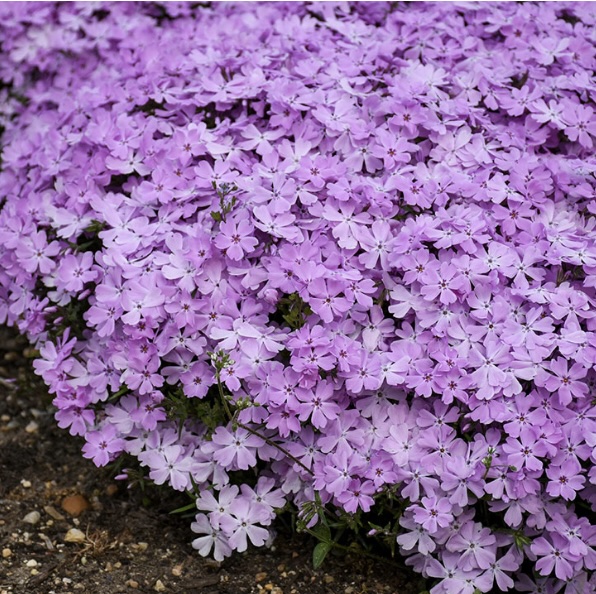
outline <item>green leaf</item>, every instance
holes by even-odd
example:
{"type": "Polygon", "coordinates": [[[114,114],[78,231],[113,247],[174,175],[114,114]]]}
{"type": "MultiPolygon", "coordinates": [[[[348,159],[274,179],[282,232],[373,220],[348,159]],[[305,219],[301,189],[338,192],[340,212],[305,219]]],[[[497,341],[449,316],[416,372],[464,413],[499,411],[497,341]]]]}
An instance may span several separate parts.
{"type": "Polygon", "coordinates": [[[329,526],[322,522],[318,524],[310,531],[316,538],[324,543],[328,543],[331,539],[331,532],[329,526]]]}
{"type": "Polygon", "coordinates": [[[313,554],[313,568],[316,570],[321,566],[332,547],[332,544],[329,542],[321,542],[314,547],[313,554]]]}
{"type": "Polygon", "coordinates": [[[526,536],[522,533],[518,531],[516,531],[513,536],[514,536],[514,541],[517,548],[521,550],[522,549],[526,546],[527,546],[532,543],[531,539],[526,536]]]}
{"type": "Polygon", "coordinates": [[[176,514],[181,513],[195,509],[196,509],[196,502],[192,502],[192,503],[186,505],[182,507],[176,509],[169,512],[169,514],[176,514]]]}

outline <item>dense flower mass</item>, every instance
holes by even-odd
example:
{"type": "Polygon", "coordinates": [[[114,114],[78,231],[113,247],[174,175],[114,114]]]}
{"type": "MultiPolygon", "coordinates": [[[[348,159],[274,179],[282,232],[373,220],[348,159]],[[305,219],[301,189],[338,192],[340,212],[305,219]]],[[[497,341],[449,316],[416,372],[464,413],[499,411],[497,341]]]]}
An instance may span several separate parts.
{"type": "Polygon", "coordinates": [[[84,455],[102,466],[124,454],[136,458],[151,480],[196,495],[195,549],[216,559],[269,542],[277,509],[296,508],[309,528],[326,526],[325,513],[350,514],[366,531],[392,543],[432,584],[432,594],[504,591],[578,594],[596,591],[596,403],[596,211],[594,6],[589,3],[281,3],[7,3],[0,6],[2,163],[0,178],[0,322],[18,326],[40,350],[35,366],[54,396],[58,425],[85,438],[84,455]]]}

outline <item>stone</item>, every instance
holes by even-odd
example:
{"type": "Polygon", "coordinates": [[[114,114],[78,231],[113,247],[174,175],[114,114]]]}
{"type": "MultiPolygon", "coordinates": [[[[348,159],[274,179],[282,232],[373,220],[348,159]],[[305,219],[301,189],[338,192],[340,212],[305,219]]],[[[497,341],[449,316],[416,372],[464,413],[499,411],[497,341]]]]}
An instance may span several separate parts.
{"type": "Polygon", "coordinates": [[[85,542],[86,538],[84,533],[80,530],[76,528],[71,528],[66,534],[64,538],[65,542],[74,543],[81,543],[85,542]]]}
{"type": "Polygon", "coordinates": [[[72,516],[77,518],[81,513],[89,508],[89,503],[85,497],[79,494],[68,496],[62,500],[61,505],[62,509],[72,516]]]}
{"type": "Polygon", "coordinates": [[[30,421],[25,428],[25,432],[32,434],[38,432],[39,428],[39,427],[38,423],[34,421],[30,421]]]}
{"type": "Polygon", "coordinates": [[[41,518],[41,514],[37,511],[31,511],[25,515],[22,521],[29,524],[33,525],[38,524],[41,518]]]}
{"type": "Polygon", "coordinates": [[[65,520],[65,517],[57,510],[52,506],[46,506],[45,505],[44,510],[52,519],[60,521],[65,520]]]}
{"type": "Polygon", "coordinates": [[[158,579],[155,583],[154,588],[155,591],[160,592],[164,592],[166,591],[166,587],[162,581],[158,579]]]}
{"type": "Polygon", "coordinates": [[[171,572],[175,577],[179,577],[182,575],[183,567],[181,564],[177,564],[172,568],[171,572]]]}

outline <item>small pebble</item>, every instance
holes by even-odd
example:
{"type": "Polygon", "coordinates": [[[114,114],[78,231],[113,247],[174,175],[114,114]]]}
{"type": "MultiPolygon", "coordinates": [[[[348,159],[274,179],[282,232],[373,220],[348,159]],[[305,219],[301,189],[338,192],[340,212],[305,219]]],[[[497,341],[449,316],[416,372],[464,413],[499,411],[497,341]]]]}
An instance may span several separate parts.
{"type": "Polygon", "coordinates": [[[49,516],[55,520],[64,520],[65,518],[61,513],[52,506],[46,506],[45,505],[44,510],[49,516]]]}
{"type": "Polygon", "coordinates": [[[144,542],[140,542],[136,545],[139,551],[146,551],[148,547],[148,543],[144,542]]]}
{"type": "Polygon", "coordinates": [[[37,511],[32,511],[25,515],[24,519],[23,517],[23,522],[34,525],[38,523],[40,523],[39,522],[41,518],[41,514],[37,511]]]}
{"type": "Polygon", "coordinates": [[[344,593],[345,594],[354,594],[355,590],[353,586],[349,586],[345,588],[344,593]]]}
{"type": "Polygon", "coordinates": [[[133,589],[137,589],[139,588],[139,584],[136,580],[130,579],[125,582],[125,585],[133,589]]]}
{"type": "Polygon", "coordinates": [[[46,548],[47,549],[51,551],[55,550],[55,548],[50,538],[44,534],[40,532],[38,535],[40,539],[44,544],[46,548]]]}
{"type": "Polygon", "coordinates": [[[66,534],[64,538],[65,542],[76,543],[83,543],[85,540],[85,534],[80,530],[76,528],[71,528],[66,534]]]}
{"type": "Polygon", "coordinates": [[[31,481],[24,479],[21,480],[21,485],[25,488],[31,488],[32,484],[31,481]]]}
{"type": "Polygon", "coordinates": [[[111,484],[107,486],[105,491],[107,496],[111,497],[115,495],[119,490],[118,485],[114,484],[111,484]]]}
{"type": "Polygon", "coordinates": [[[266,579],[268,574],[265,572],[260,572],[255,575],[255,580],[258,582],[260,582],[266,579]]]}
{"type": "Polygon", "coordinates": [[[172,575],[173,575],[176,577],[180,577],[182,574],[183,566],[180,564],[178,564],[173,567],[171,571],[172,575]]]}
{"type": "Polygon", "coordinates": [[[72,516],[75,517],[79,516],[81,513],[89,508],[89,503],[86,498],[79,494],[68,496],[62,500],[61,505],[62,509],[72,516]]]}
{"type": "Polygon", "coordinates": [[[25,431],[30,434],[32,434],[38,432],[39,428],[39,427],[38,423],[34,421],[30,421],[25,428],[25,431]]]}
{"type": "Polygon", "coordinates": [[[158,579],[155,583],[154,588],[154,590],[158,592],[162,592],[166,591],[166,588],[162,581],[158,579]]]}
{"type": "Polygon", "coordinates": [[[38,563],[35,559],[31,559],[27,561],[26,561],[25,565],[27,566],[25,567],[32,568],[37,567],[38,563]]]}
{"type": "Polygon", "coordinates": [[[6,559],[7,558],[9,558],[12,554],[12,553],[11,549],[7,548],[4,548],[2,551],[2,557],[6,559]]]}
{"type": "Polygon", "coordinates": [[[325,574],[323,578],[323,580],[326,584],[330,584],[334,582],[335,580],[335,578],[333,576],[325,574]]]}

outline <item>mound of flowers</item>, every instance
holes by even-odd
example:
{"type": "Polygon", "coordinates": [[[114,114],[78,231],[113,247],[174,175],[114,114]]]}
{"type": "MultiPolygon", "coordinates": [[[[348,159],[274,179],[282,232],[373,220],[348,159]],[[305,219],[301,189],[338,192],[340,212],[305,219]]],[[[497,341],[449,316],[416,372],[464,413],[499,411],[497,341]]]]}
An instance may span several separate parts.
{"type": "Polygon", "coordinates": [[[320,561],[339,539],[338,525],[348,526],[363,541],[381,539],[431,581],[432,594],[461,594],[493,591],[586,593],[596,590],[596,474],[595,335],[596,240],[593,6],[586,3],[6,3],[0,7],[2,163],[0,177],[0,322],[18,326],[40,352],[35,367],[53,393],[58,425],[85,439],[84,454],[98,465],[135,457],[150,480],[194,495],[196,550],[219,559],[271,541],[273,520],[280,510],[295,510],[302,524],[321,539],[314,556],[320,561]]]}

